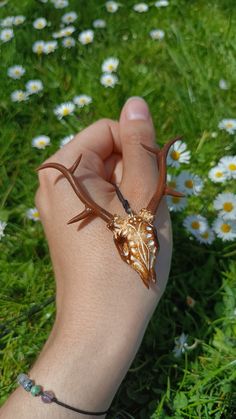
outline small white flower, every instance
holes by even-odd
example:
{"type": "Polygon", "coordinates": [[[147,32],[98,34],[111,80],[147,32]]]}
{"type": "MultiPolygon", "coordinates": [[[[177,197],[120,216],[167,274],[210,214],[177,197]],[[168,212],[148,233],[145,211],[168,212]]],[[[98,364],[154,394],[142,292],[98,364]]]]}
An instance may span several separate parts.
{"type": "Polygon", "coordinates": [[[117,2],[113,1],[107,1],[105,4],[106,10],[110,13],[114,13],[118,10],[119,6],[119,4],[117,2]]]}
{"type": "Polygon", "coordinates": [[[108,73],[114,72],[118,70],[117,69],[119,64],[119,59],[114,57],[110,57],[103,61],[102,66],[102,71],[108,73]]]}
{"type": "Polygon", "coordinates": [[[78,38],[81,44],[85,45],[93,42],[94,38],[94,31],[89,29],[87,30],[85,30],[80,33],[78,38]]]}
{"type": "Polygon", "coordinates": [[[218,128],[224,130],[230,134],[233,135],[235,133],[236,129],[236,119],[224,119],[220,121],[218,125],[218,128]]]}
{"type": "Polygon", "coordinates": [[[46,146],[50,145],[50,139],[49,137],[44,135],[40,135],[32,139],[32,146],[39,149],[45,149],[46,146]]]}
{"type": "Polygon", "coordinates": [[[229,179],[236,179],[236,156],[225,156],[221,158],[219,163],[223,166],[226,171],[227,177],[229,179]]]}
{"type": "Polygon", "coordinates": [[[57,49],[58,45],[57,41],[49,41],[44,43],[43,52],[48,55],[49,54],[53,52],[57,49]]]}
{"type": "Polygon", "coordinates": [[[7,223],[3,221],[0,221],[0,241],[1,239],[1,238],[5,236],[4,231],[7,225],[7,223]]]}
{"type": "Polygon", "coordinates": [[[165,34],[166,33],[162,30],[158,29],[154,29],[149,32],[149,33],[152,39],[157,40],[162,40],[164,38],[165,34]]]}
{"type": "Polygon", "coordinates": [[[184,197],[171,196],[167,196],[167,204],[170,211],[177,212],[183,210],[187,205],[187,199],[184,197]]]}
{"type": "Polygon", "coordinates": [[[227,172],[223,165],[219,165],[214,167],[208,172],[208,177],[215,183],[224,183],[227,179],[227,172]]]}
{"type": "Polygon", "coordinates": [[[71,37],[65,37],[62,41],[62,45],[66,48],[71,48],[75,46],[75,39],[71,37]]]}
{"type": "Polygon", "coordinates": [[[223,79],[220,79],[219,84],[219,88],[223,90],[228,90],[229,88],[227,81],[223,79]]]}
{"type": "Polygon", "coordinates": [[[69,115],[73,113],[75,109],[75,106],[73,102],[66,102],[59,105],[54,109],[54,113],[57,117],[58,119],[62,119],[64,117],[69,115]]]}
{"type": "Polygon", "coordinates": [[[224,241],[231,241],[235,239],[236,237],[236,221],[230,220],[226,220],[222,218],[218,218],[213,222],[213,226],[212,227],[218,237],[222,239],[224,241]]]}
{"type": "Polygon", "coordinates": [[[7,71],[7,75],[12,78],[15,79],[20,79],[25,73],[25,69],[20,65],[14,65],[16,66],[9,67],[7,71]]]}
{"type": "Polygon", "coordinates": [[[56,37],[67,37],[71,35],[75,32],[76,28],[74,26],[70,25],[71,26],[68,26],[60,30],[60,32],[58,32],[56,37]]]}
{"type": "Polygon", "coordinates": [[[61,19],[64,24],[69,24],[74,22],[78,17],[77,13],[73,11],[71,12],[69,12],[63,15],[61,19]]]}
{"type": "Polygon", "coordinates": [[[136,3],[133,7],[133,10],[137,12],[142,13],[148,11],[149,7],[146,3],[139,3],[137,5],[136,3]]]}
{"type": "Polygon", "coordinates": [[[221,193],[217,195],[213,203],[214,208],[218,211],[220,211],[219,216],[226,220],[232,220],[236,219],[236,194],[234,194],[229,192],[227,193],[221,193]]]}
{"type": "Polygon", "coordinates": [[[7,18],[1,20],[0,25],[2,27],[8,28],[12,26],[14,22],[15,17],[13,16],[10,16],[6,17],[7,18]]]}
{"type": "Polygon", "coordinates": [[[39,55],[43,53],[44,51],[45,42],[41,40],[40,41],[36,41],[33,45],[32,48],[33,52],[38,54],[39,55]]]}
{"type": "Polygon", "coordinates": [[[218,134],[217,132],[212,132],[211,135],[212,138],[217,138],[218,134]]]}
{"type": "Polygon", "coordinates": [[[67,136],[61,139],[60,144],[60,148],[61,148],[70,142],[74,137],[73,133],[72,135],[67,136]]]}
{"type": "Polygon", "coordinates": [[[118,81],[118,79],[116,75],[109,73],[105,73],[101,76],[100,80],[101,84],[105,86],[105,87],[109,87],[113,88],[118,81]]]}
{"type": "Polygon", "coordinates": [[[101,19],[97,19],[95,20],[94,20],[92,24],[94,28],[104,28],[106,27],[106,23],[105,20],[101,19]]]}
{"type": "Polygon", "coordinates": [[[179,168],[181,163],[188,164],[190,160],[190,151],[187,150],[187,146],[186,143],[185,143],[180,140],[178,140],[171,146],[167,157],[167,164],[170,166],[178,168],[178,166],[179,168]]]}
{"type": "Polygon", "coordinates": [[[170,3],[166,0],[159,0],[161,1],[157,1],[155,4],[155,6],[159,8],[162,7],[167,7],[169,4],[170,3]]]}
{"type": "Polygon", "coordinates": [[[27,101],[29,99],[28,94],[28,93],[21,90],[16,90],[11,93],[11,100],[14,102],[20,102],[27,101]]]}
{"type": "Polygon", "coordinates": [[[187,343],[188,335],[185,335],[183,332],[179,337],[175,338],[175,346],[173,350],[174,354],[174,356],[178,358],[179,356],[180,358],[181,354],[185,353],[186,350],[188,346],[187,343]]]}
{"type": "Polygon", "coordinates": [[[68,0],[52,0],[52,4],[53,3],[55,8],[57,9],[61,9],[67,7],[69,4],[68,0]]]}
{"type": "Polygon", "coordinates": [[[192,297],[188,295],[186,298],[186,304],[191,308],[193,308],[195,306],[196,302],[192,297]]]}
{"type": "Polygon", "coordinates": [[[206,218],[198,214],[196,215],[189,215],[184,219],[183,224],[186,229],[193,234],[200,233],[204,233],[208,228],[208,223],[206,218]]]}
{"type": "Polygon", "coordinates": [[[13,24],[17,26],[23,23],[26,19],[26,17],[21,15],[17,16],[15,16],[13,22],[13,24]]]}
{"type": "Polygon", "coordinates": [[[39,221],[40,220],[39,215],[39,213],[36,207],[35,208],[31,208],[26,211],[26,217],[31,220],[35,221],[39,221]]]}
{"type": "Polygon", "coordinates": [[[26,89],[29,95],[39,93],[42,89],[43,91],[43,85],[42,81],[38,80],[29,80],[26,84],[26,89]]]}
{"type": "Polygon", "coordinates": [[[198,195],[201,191],[203,187],[203,182],[199,176],[195,174],[193,174],[187,171],[182,171],[178,177],[177,182],[178,187],[180,191],[184,193],[186,195],[198,195]]]}
{"type": "Polygon", "coordinates": [[[198,232],[193,233],[195,237],[200,243],[207,244],[212,244],[215,238],[215,235],[212,229],[208,228],[207,230],[202,233],[198,232]]]}
{"type": "Polygon", "coordinates": [[[12,29],[8,28],[7,29],[3,29],[0,33],[0,40],[3,42],[7,42],[11,40],[14,36],[14,33],[12,29]]]}
{"type": "Polygon", "coordinates": [[[92,102],[92,98],[90,96],[83,94],[81,95],[75,96],[73,99],[73,101],[77,106],[81,108],[85,106],[86,105],[90,104],[92,102]]]}
{"type": "Polygon", "coordinates": [[[41,17],[42,18],[37,18],[33,23],[33,27],[36,29],[40,30],[46,27],[47,25],[47,20],[45,18],[41,17]]]}

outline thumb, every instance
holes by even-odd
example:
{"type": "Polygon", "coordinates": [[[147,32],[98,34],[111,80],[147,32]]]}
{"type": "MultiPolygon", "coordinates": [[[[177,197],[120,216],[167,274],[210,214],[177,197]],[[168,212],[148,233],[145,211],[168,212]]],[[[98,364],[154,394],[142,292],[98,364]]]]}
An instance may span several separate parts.
{"type": "Polygon", "coordinates": [[[130,202],[131,207],[137,211],[143,207],[146,207],[154,192],[157,186],[158,176],[158,169],[155,155],[144,149],[140,143],[142,143],[151,147],[155,148],[155,130],[148,106],[144,99],[140,97],[132,97],[127,100],[122,109],[119,122],[119,131],[122,151],[123,167],[122,179],[119,187],[124,195],[130,202]]]}

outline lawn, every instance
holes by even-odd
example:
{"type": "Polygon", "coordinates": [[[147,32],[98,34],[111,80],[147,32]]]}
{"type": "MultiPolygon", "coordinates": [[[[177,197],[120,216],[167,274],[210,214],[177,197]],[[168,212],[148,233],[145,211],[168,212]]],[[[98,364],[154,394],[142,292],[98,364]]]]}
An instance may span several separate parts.
{"type": "Polygon", "coordinates": [[[236,200],[234,181],[236,177],[236,74],[235,70],[236,36],[235,0],[170,0],[168,5],[160,7],[160,2],[146,2],[142,12],[134,10],[135,1],[119,1],[117,11],[110,12],[104,1],[58,0],[50,1],[10,0],[0,2],[0,44],[1,52],[0,71],[1,155],[0,182],[0,347],[1,366],[0,403],[4,401],[16,386],[16,374],[28,370],[38,355],[51,329],[55,314],[54,292],[55,288],[48,248],[34,202],[38,182],[35,168],[73,136],[96,120],[105,117],[117,119],[126,98],[135,95],[142,96],[149,103],[157,133],[157,141],[161,146],[170,138],[179,134],[184,136],[178,148],[173,149],[168,160],[168,182],[177,184],[186,193],[186,200],[168,200],[173,224],[174,247],[171,272],[166,292],[149,324],[139,351],[113,401],[111,418],[173,419],[192,418],[233,418],[236,413],[236,243],[236,200]],[[113,69],[108,68],[106,60],[113,57],[113,69]],[[78,14],[65,18],[61,17],[72,11],[78,14]],[[70,102],[63,109],[57,106],[70,102]],[[41,39],[44,43],[34,44],[41,39]]]}

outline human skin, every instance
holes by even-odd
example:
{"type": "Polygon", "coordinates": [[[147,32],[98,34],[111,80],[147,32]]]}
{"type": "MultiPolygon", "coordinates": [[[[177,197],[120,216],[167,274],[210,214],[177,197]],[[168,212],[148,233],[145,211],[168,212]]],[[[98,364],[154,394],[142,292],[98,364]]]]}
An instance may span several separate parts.
{"type": "MultiPolygon", "coordinates": [[[[84,205],[75,194],[67,180],[56,169],[48,168],[38,172],[39,184],[35,200],[48,244],[56,282],[56,319],[48,339],[28,375],[46,390],[52,390],[59,400],[84,410],[101,411],[108,409],[137,352],[150,319],[165,289],[169,273],[172,249],[172,238],[169,214],[164,197],[158,209],[155,220],[160,247],[156,263],[157,284],[151,283],[149,290],[145,287],[138,273],[122,260],[114,244],[112,234],[102,219],[97,216],[91,216],[75,224],[67,225],[67,221],[84,209],[84,205]]],[[[75,173],[81,183],[94,201],[113,214],[127,215],[114,190],[113,182],[117,183],[120,189],[134,211],[145,208],[156,190],[158,182],[158,170],[155,156],[143,148],[139,142],[155,148],[156,135],[153,122],[146,103],[142,98],[132,97],[124,104],[118,121],[103,119],[97,121],[76,135],[74,139],[49,158],[46,162],[57,162],[70,167],[81,152],[82,159],[75,173]]],[[[55,404],[44,404],[39,397],[33,397],[19,386],[12,394],[2,408],[0,414],[0,419],[28,419],[33,417],[37,419],[92,418],[96,417],[73,412],[55,404]]]]}

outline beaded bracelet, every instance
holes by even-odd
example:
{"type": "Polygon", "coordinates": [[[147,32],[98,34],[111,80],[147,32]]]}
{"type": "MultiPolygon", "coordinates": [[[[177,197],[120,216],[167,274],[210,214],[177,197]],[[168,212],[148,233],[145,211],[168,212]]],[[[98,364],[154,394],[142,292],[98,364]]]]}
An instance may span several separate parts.
{"type": "Polygon", "coordinates": [[[31,393],[34,396],[41,396],[41,399],[43,402],[48,404],[53,402],[63,407],[76,412],[86,415],[91,415],[98,416],[106,414],[109,412],[109,408],[107,411],[96,412],[92,412],[79,409],[72,406],[70,406],[58,400],[55,395],[52,391],[45,391],[43,390],[41,385],[36,385],[34,381],[29,378],[26,374],[22,373],[18,375],[17,380],[18,384],[22,386],[26,391],[31,393]]]}

